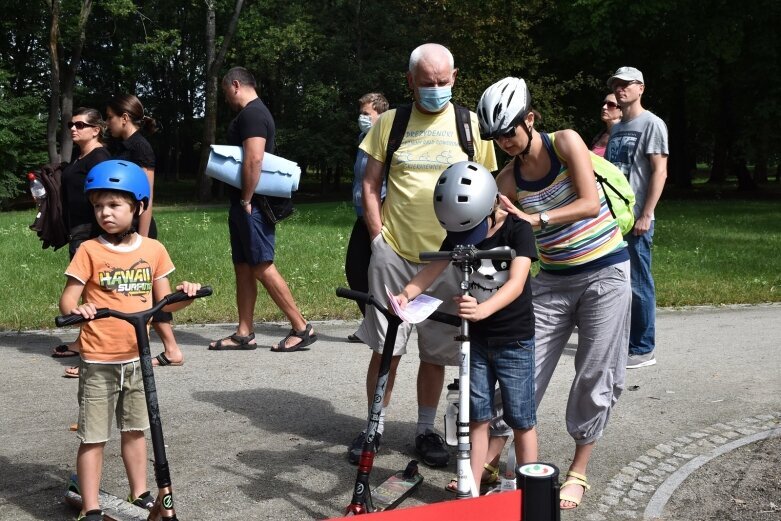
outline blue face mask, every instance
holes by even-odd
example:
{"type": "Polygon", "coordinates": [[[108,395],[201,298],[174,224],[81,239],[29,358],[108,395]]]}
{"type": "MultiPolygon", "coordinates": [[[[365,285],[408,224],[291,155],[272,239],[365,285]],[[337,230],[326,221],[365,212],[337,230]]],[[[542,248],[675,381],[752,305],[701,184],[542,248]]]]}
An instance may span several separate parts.
{"type": "Polygon", "coordinates": [[[371,116],[367,115],[361,114],[358,119],[358,126],[362,132],[367,133],[372,126],[371,116]]]}
{"type": "Polygon", "coordinates": [[[452,96],[452,90],[450,85],[442,87],[418,87],[418,102],[421,107],[427,111],[435,113],[441,111],[450,100],[452,96]]]}

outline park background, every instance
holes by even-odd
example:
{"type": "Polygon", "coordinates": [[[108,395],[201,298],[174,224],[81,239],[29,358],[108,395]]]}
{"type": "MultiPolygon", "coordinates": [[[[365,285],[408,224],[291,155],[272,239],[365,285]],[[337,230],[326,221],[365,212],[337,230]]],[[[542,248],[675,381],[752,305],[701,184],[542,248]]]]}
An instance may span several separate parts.
{"type": "MultiPolygon", "coordinates": [[[[202,174],[209,143],[223,143],[231,114],[217,85],[230,66],[245,65],[258,78],[260,95],[277,122],[277,154],[297,162],[303,169],[301,188],[293,198],[300,211],[279,226],[279,264],[307,318],[352,318],[358,310],[333,297],[333,287],[345,284],[341,265],[353,218],[349,200],[357,133],[357,98],[369,91],[383,91],[393,106],[411,100],[404,74],[411,49],[430,40],[450,47],[459,70],[453,99],[473,109],[486,86],[509,74],[527,79],[545,131],[574,127],[588,143],[601,128],[599,113],[608,78],[618,66],[631,65],[643,71],[646,84],[643,104],[667,122],[670,136],[668,183],[659,207],[654,267],[662,306],[779,301],[781,277],[781,174],[781,41],[781,3],[770,0],[739,4],[733,0],[576,1],[320,0],[217,1],[46,0],[22,3],[0,0],[3,15],[0,42],[0,210],[0,274],[0,284],[15,298],[0,301],[0,330],[50,325],[62,284],[67,252],[44,250],[27,226],[34,216],[23,175],[49,161],[69,160],[73,148],[65,125],[74,107],[89,106],[105,110],[106,101],[118,93],[135,93],[162,128],[149,138],[156,153],[156,214],[163,239],[179,268],[176,275],[215,285],[215,296],[180,314],[183,321],[235,321],[223,194],[202,174]]],[[[281,319],[271,304],[262,300],[257,320],[281,319]]]]}

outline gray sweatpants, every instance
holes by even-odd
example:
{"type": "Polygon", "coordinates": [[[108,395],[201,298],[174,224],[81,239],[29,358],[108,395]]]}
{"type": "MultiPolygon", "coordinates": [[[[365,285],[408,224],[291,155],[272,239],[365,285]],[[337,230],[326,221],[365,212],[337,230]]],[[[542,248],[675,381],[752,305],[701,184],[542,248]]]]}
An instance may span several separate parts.
{"type": "Polygon", "coordinates": [[[608,421],[612,407],[617,401],[624,387],[627,358],[627,349],[630,326],[631,300],[629,260],[591,272],[571,275],[553,275],[541,272],[531,280],[535,315],[535,335],[536,355],[535,392],[538,407],[574,327],[578,326],[578,344],[574,359],[575,375],[570,388],[566,412],[567,430],[577,444],[588,444],[600,438],[608,421]]]}

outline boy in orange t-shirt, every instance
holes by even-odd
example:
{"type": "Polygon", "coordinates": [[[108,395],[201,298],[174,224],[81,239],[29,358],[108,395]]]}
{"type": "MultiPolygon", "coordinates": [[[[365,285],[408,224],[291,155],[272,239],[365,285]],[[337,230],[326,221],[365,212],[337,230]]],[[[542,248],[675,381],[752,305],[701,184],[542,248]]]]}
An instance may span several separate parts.
{"type": "MultiPolygon", "coordinates": [[[[157,300],[172,292],[167,276],[175,269],[164,246],[156,240],[143,237],[136,232],[133,223],[144,210],[150,195],[149,184],[145,173],[133,163],[115,160],[101,163],[88,172],[84,189],[93,207],[96,219],[104,232],[101,236],[83,243],[65,272],[68,278],[59,305],[62,314],[79,314],[88,319],[94,318],[97,308],[104,307],[123,312],[132,313],[149,309],[157,300]]],[[[81,357],[78,398],[79,404],[78,436],[81,441],[77,458],[77,473],[83,505],[77,521],[101,521],[103,517],[98,501],[104,446],[110,436],[111,418],[115,416],[121,435],[121,451],[130,486],[128,501],[148,509],[154,505],[155,500],[147,489],[147,450],[144,432],[149,426],[136,336],[131,325],[115,317],[85,322],[80,331],[81,357]]],[[[200,284],[184,281],[175,288],[193,297],[199,288],[200,284]]],[[[162,308],[170,313],[187,306],[191,299],[162,308]]]]}

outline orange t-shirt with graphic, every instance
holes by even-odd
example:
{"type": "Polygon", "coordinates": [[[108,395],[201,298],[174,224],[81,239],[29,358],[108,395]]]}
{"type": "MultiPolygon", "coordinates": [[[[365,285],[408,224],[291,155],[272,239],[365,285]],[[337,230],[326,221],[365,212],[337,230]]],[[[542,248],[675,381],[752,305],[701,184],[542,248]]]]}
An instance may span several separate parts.
{"type": "MultiPolygon", "coordinates": [[[[137,235],[133,244],[116,246],[100,237],[82,243],[64,274],[84,284],[82,302],[94,304],[98,308],[106,308],[127,313],[133,313],[151,308],[153,304],[152,290],[153,282],[170,274],[175,268],[164,246],[156,240],[137,235]]],[[[130,361],[138,358],[138,344],[133,327],[127,322],[113,317],[85,322],[80,330],[81,355],[84,360],[91,362],[114,363],[130,361]]]]}

